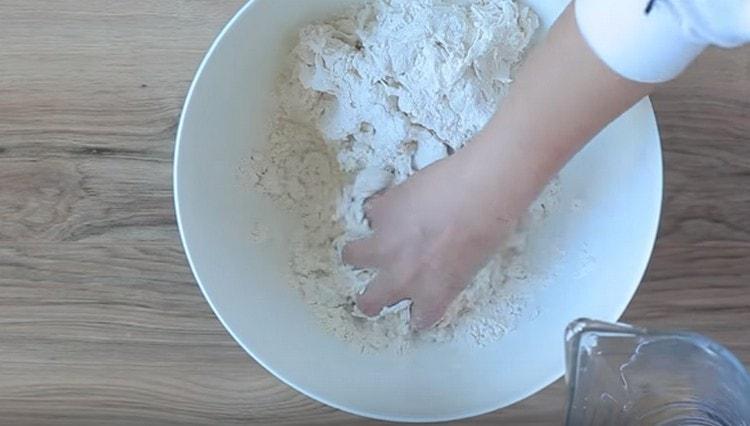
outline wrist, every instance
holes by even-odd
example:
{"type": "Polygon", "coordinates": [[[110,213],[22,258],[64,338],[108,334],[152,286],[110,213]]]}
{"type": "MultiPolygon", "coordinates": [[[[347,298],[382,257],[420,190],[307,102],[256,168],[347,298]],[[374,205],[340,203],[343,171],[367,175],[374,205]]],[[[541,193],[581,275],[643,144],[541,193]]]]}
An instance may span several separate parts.
{"type": "Polygon", "coordinates": [[[468,210],[459,216],[471,216],[472,226],[483,232],[495,235],[513,227],[514,223],[522,216],[557,171],[550,168],[540,160],[540,156],[524,147],[521,141],[506,135],[489,135],[484,132],[479,135],[465,148],[449,159],[447,166],[452,168],[450,175],[457,177],[452,191],[457,193],[456,204],[468,210]]]}

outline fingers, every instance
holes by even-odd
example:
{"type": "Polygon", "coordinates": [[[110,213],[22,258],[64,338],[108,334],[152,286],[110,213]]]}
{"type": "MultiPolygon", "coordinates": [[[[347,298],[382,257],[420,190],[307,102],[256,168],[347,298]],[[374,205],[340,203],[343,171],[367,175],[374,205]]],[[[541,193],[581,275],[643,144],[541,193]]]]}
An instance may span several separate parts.
{"type": "MultiPolygon", "coordinates": [[[[357,268],[364,268],[376,266],[375,263],[379,241],[376,240],[376,235],[371,237],[358,240],[347,243],[342,252],[342,259],[345,263],[357,268]]],[[[377,193],[366,200],[364,207],[365,214],[372,228],[375,229],[374,220],[376,214],[375,209],[377,206],[381,193],[377,193]]]]}
{"type": "Polygon", "coordinates": [[[379,274],[372,282],[368,284],[366,291],[358,297],[356,303],[361,312],[368,316],[372,317],[377,315],[381,312],[383,308],[394,305],[403,300],[406,299],[399,289],[393,286],[393,281],[386,278],[379,274]]]}
{"type": "Polygon", "coordinates": [[[460,285],[463,281],[454,277],[430,273],[423,275],[421,284],[417,286],[418,290],[412,298],[411,315],[411,325],[414,330],[421,331],[431,328],[442,319],[449,306],[455,300],[465,285],[460,285]]]}
{"type": "Polygon", "coordinates": [[[377,248],[377,242],[373,236],[368,238],[362,239],[350,242],[345,245],[342,251],[342,258],[343,262],[356,268],[362,269],[376,266],[377,248]]]}
{"type": "MultiPolygon", "coordinates": [[[[424,271],[409,279],[405,279],[406,275],[402,272],[397,273],[398,279],[394,279],[393,269],[380,269],[377,276],[367,287],[365,292],[357,298],[356,303],[360,311],[367,316],[373,317],[379,315],[383,308],[394,305],[405,299],[412,299],[411,314],[411,327],[416,331],[422,331],[432,327],[441,320],[449,306],[465,286],[470,278],[461,276],[455,276],[442,272],[438,273],[434,270],[424,271]]],[[[353,241],[345,249],[344,256],[347,263],[364,267],[374,264],[375,257],[373,250],[374,245],[372,239],[353,241]]]]}
{"type": "Polygon", "coordinates": [[[369,197],[365,200],[364,207],[365,213],[369,215],[373,210],[379,203],[378,200],[385,194],[385,189],[376,193],[369,197]]]}
{"type": "Polygon", "coordinates": [[[374,229],[378,228],[377,224],[378,222],[378,216],[377,210],[380,203],[379,201],[384,193],[383,191],[377,193],[366,199],[363,207],[365,216],[371,228],[374,229]]]}
{"type": "Polygon", "coordinates": [[[430,328],[436,324],[442,318],[446,311],[450,301],[431,302],[419,301],[414,301],[411,308],[411,325],[414,330],[418,331],[422,331],[430,328]]]}
{"type": "MultiPolygon", "coordinates": [[[[402,275],[397,275],[403,279],[395,279],[391,272],[387,270],[380,270],[377,276],[367,287],[365,292],[357,298],[356,303],[360,311],[367,316],[372,317],[379,315],[383,308],[394,305],[406,299],[412,299],[411,312],[411,327],[416,331],[422,331],[432,327],[443,318],[450,304],[454,301],[465,285],[465,280],[460,277],[451,276],[444,273],[438,274],[433,271],[423,273],[416,279],[404,280],[402,275]]],[[[353,242],[353,248],[348,250],[357,254],[360,247],[366,247],[367,240],[353,242]]],[[[363,253],[367,253],[368,248],[363,248],[363,253]]],[[[364,258],[366,263],[368,258],[364,258]]]]}

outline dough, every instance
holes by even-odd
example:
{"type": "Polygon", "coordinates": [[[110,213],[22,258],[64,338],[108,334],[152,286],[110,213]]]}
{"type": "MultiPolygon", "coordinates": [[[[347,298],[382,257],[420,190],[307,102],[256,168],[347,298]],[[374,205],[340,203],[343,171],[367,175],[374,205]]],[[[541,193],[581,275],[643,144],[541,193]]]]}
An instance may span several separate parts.
{"type": "MultiPolygon", "coordinates": [[[[448,340],[460,335],[482,345],[503,335],[517,321],[525,303],[520,288],[529,275],[520,256],[524,239],[523,231],[484,268],[451,307],[440,326],[416,335],[409,329],[409,301],[384,310],[378,318],[365,318],[352,302],[373,276],[374,271],[354,270],[342,264],[339,252],[346,242],[366,236],[371,232],[362,208],[366,199],[377,192],[402,182],[419,170],[461,148],[485,125],[508,90],[514,72],[539,25],[537,16],[528,8],[510,0],[380,0],[349,11],[336,18],[304,27],[276,92],[278,107],[268,150],[253,153],[248,170],[251,185],[300,218],[301,228],[295,235],[290,261],[291,280],[327,329],[364,349],[405,348],[415,339],[448,340]]],[[[543,195],[547,209],[533,208],[527,226],[534,226],[555,203],[555,185],[543,195]]]]}

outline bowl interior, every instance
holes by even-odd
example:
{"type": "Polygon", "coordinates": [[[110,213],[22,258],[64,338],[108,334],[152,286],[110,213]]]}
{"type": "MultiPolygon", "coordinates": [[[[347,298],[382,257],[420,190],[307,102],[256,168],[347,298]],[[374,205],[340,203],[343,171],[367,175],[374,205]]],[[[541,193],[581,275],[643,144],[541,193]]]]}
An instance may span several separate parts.
{"type": "MultiPolygon", "coordinates": [[[[175,198],[181,233],[192,269],[208,301],[229,332],[262,365],[286,383],[320,401],[352,413],[389,420],[434,421],[461,418],[495,410],[525,398],[560,377],[564,370],[563,331],[568,322],[583,316],[612,322],[620,317],[638,286],[653,247],[660,210],[662,183],[659,137],[650,103],[645,99],[609,126],[565,168],[561,175],[561,209],[532,234],[530,245],[536,267],[548,271],[553,278],[546,286],[535,286],[529,318],[496,343],[483,347],[461,343],[422,345],[403,355],[392,353],[365,354],[325,333],[284,276],[287,269],[285,237],[295,227],[294,221],[247,187],[236,171],[251,148],[265,145],[271,92],[279,68],[301,25],[330,15],[359,0],[313,0],[299,1],[257,0],[246,5],[222,32],[201,66],[186,103],[178,134],[175,164],[175,198]],[[249,237],[258,221],[268,227],[272,238],[262,244],[249,237]]],[[[564,7],[566,0],[529,2],[548,26],[564,7]]]]}

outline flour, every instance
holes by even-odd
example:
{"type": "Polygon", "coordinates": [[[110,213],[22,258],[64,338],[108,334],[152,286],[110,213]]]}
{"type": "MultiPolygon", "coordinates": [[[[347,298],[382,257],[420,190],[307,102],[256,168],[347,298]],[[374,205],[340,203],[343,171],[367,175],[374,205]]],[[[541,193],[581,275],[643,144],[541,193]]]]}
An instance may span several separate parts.
{"type": "MultiPolygon", "coordinates": [[[[522,255],[525,233],[520,231],[481,271],[450,308],[436,328],[415,335],[409,328],[409,300],[384,310],[378,318],[366,318],[354,305],[355,296],[363,291],[375,271],[355,270],[341,263],[340,252],[345,243],[366,236],[371,232],[362,207],[369,196],[402,182],[421,169],[459,149],[487,123],[507,91],[515,71],[539,24],[537,16],[528,8],[510,0],[380,0],[349,11],[339,17],[303,28],[276,92],[278,108],[268,148],[252,153],[247,170],[251,185],[300,219],[301,227],[293,237],[290,259],[291,280],[328,330],[368,351],[394,346],[404,350],[415,338],[442,341],[463,336],[483,345],[502,336],[519,319],[526,303],[522,288],[531,278],[522,255]]],[[[557,202],[556,184],[551,185],[531,210],[525,227],[535,226],[557,202]]]]}

